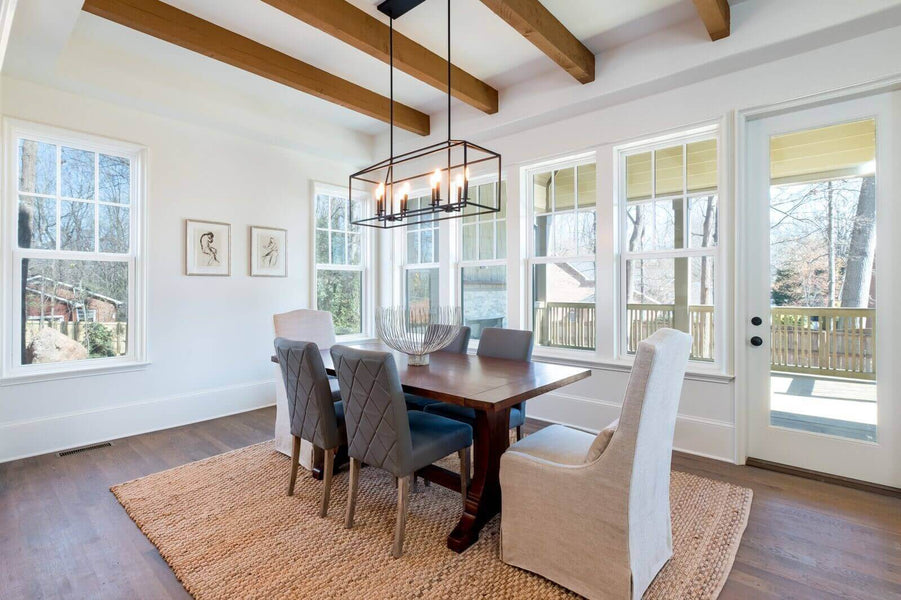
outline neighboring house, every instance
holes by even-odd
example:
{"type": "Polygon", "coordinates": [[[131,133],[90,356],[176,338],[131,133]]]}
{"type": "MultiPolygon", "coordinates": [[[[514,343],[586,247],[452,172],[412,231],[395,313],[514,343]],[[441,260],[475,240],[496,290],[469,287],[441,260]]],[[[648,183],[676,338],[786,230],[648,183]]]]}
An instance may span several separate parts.
{"type": "Polygon", "coordinates": [[[52,320],[72,322],[78,321],[101,322],[116,322],[121,302],[109,297],[40,275],[35,275],[27,279],[25,307],[28,320],[52,320]]]}

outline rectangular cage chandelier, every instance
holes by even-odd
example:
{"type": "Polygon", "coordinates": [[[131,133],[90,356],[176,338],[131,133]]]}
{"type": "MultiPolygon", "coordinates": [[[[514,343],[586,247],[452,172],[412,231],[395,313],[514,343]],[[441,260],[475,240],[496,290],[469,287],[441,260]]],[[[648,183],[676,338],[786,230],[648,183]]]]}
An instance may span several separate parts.
{"type": "Polygon", "coordinates": [[[389,47],[390,99],[390,157],[349,176],[349,198],[372,195],[373,201],[359,204],[362,208],[356,215],[351,207],[350,219],[353,224],[382,229],[387,229],[501,211],[501,155],[467,140],[453,139],[451,133],[451,113],[450,0],[447,5],[448,56],[447,61],[447,81],[448,127],[447,140],[398,155],[394,154],[393,41],[393,21],[425,0],[385,0],[377,8],[390,18],[389,47]],[[489,191],[493,186],[493,193],[485,194],[487,184],[489,191]]]}

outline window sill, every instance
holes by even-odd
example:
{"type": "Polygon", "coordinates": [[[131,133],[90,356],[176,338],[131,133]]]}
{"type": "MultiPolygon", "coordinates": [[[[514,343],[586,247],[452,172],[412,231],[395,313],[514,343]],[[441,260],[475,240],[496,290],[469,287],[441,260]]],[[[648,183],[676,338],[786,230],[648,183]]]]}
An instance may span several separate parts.
{"type": "MultiPolygon", "coordinates": [[[[549,352],[542,348],[537,348],[533,354],[533,361],[572,366],[578,366],[606,371],[627,373],[631,372],[633,361],[626,359],[610,359],[604,360],[596,358],[592,353],[584,351],[573,351],[569,353],[549,352]]],[[[734,379],[734,375],[723,372],[715,368],[705,368],[705,366],[689,362],[685,377],[686,380],[723,384],[731,383],[734,379]]]]}
{"type": "Polygon", "coordinates": [[[36,383],[47,381],[71,379],[142,370],[152,364],[147,361],[137,362],[118,363],[113,365],[106,365],[88,366],[72,369],[51,370],[38,372],[20,372],[6,375],[0,378],[0,387],[36,383]]]}
{"type": "Polygon", "coordinates": [[[375,342],[379,341],[378,338],[365,334],[351,334],[347,335],[342,335],[336,336],[336,344],[351,344],[358,343],[375,342]]]}

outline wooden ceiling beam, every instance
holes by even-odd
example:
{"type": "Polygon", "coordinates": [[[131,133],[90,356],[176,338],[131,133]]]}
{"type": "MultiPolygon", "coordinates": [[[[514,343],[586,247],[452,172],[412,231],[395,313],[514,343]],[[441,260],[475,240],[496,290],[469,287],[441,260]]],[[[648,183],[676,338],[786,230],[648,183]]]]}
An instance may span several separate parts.
{"type": "MultiPolygon", "coordinates": [[[[85,0],[82,10],[90,13],[279,83],[385,122],[389,122],[391,104],[388,98],[273,49],[157,0],[85,0]]],[[[403,129],[422,135],[428,135],[430,130],[429,115],[395,101],[395,124],[403,129]]]]}
{"type": "Polygon", "coordinates": [[[537,0],[482,0],[483,3],[580,82],[584,84],[595,80],[595,55],[586,47],[549,11],[537,0]]]}
{"type": "MultiPolygon", "coordinates": [[[[262,0],[268,4],[386,63],[389,61],[389,27],[373,16],[344,0],[262,0]]],[[[444,92],[447,90],[447,60],[396,31],[394,36],[394,65],[400,70],[444,92]]],[[[452,66],[452,96],[489,114],[498,112],[498,91],[457,66],[452,66]]]]}
{"type": "Polygon", "coordinates": [[[730,8],[728,0],[693,0],[697,11],[705,26],[712,41],[715,41],[730,36],[730,8]]]}

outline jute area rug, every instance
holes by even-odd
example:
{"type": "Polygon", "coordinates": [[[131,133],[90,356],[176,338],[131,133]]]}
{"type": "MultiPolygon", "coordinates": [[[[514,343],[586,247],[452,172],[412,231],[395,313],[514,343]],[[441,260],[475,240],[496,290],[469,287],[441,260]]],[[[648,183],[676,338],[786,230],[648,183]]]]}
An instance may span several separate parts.
{"type": "MultiPolygon", "coordinates": [[[[301,469],[293,498],[286,495],[290,460],[266,442],[114,486],[112,491],[137,525],[157,548],[188,592],[198,599],[399,598],[575,598],[574,594],[541,577],[507,565],[499,560],[499,516],[485,526],[477,543],[461,555],[446,549],[445,540],[463,510],[460,495],[436,485],[418,486],[410,501],[404,556],[396,561],[390,557],[396,506],[396,490],[393,478],[380,470],[363,468],[354,529],[346,530],[343,525],[347,491],[347,472],[335,475],[328,518],[317,517],[321,485],[301,469]]],[[[752,493],[749,489],[674,471],[671,486],[674,555],[645,594],[645,599],[716,599],[729,573],[748,517],[752,493]]]]}

